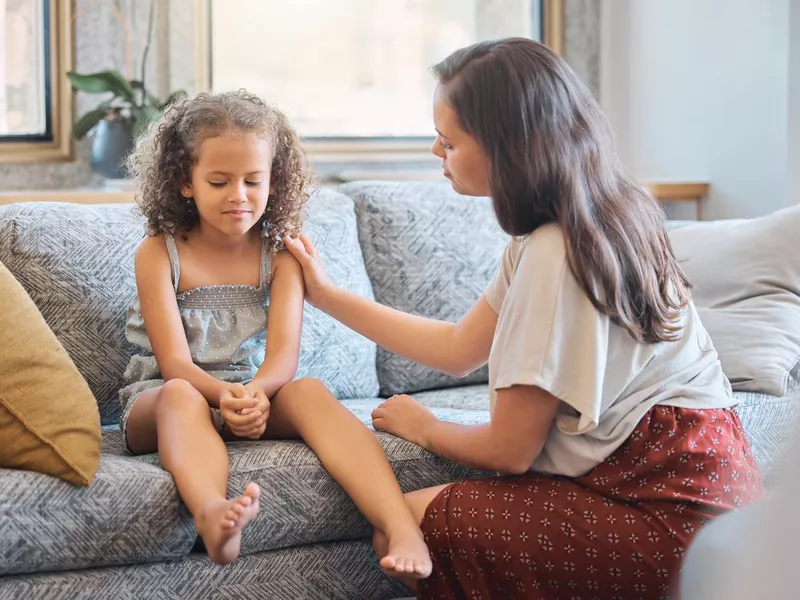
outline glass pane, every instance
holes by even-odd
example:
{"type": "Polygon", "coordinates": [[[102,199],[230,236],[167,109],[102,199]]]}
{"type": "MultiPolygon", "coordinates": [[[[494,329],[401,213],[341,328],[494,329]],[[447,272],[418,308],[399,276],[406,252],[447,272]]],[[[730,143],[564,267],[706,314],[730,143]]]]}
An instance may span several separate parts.
{"type": "Polygon", "coordinates": [[[46,60],[45,53],[45,0],[0,0],[0,84],[0,135],[41,135],[47,133],[45,79],[46,60]]]}
{"type": "Polygon", "coordinates": [[[306,137],[432,137],[431,104],[435,81],[428,68],[457,48],[482,39],[515,36],[539,38],[538,3],[534,0],[217,0],[211,2],[211,78],[214,91],[247,88],[285,111],[300,134],[306,137]],[[254,41],[258,40],[262,51],[254,52],[254,41]]]}

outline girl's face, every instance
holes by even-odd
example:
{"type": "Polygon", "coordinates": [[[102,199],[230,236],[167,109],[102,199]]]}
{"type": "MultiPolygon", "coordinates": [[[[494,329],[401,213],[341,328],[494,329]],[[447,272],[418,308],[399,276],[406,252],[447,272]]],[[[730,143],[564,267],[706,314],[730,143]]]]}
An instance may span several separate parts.
{"type": "Polygon", "coordinates": [[[431,150],[433,154],[442,159],[442,166],[445,176],[449,179],[454,190],[461,194],[471,196],[490,196],[489,171],[490,165],[489,160],[476,140],[461,128],[456,112],[446,102],[442,85],[438,85],[434,96],[433,117],[437,135],[431,150]]]}
{"type": "Polygon", "coordinates": [[[270,188],[271,151],[267,141],[253,133],[231,133],[204,139],[198,150],[198,159],[191,173],[191,184],[184,186],[181,191],[185,197],[194,199],[202,224],[209,226],[228,236],[242,236],[256,225],[266,209],[270,188]]]}

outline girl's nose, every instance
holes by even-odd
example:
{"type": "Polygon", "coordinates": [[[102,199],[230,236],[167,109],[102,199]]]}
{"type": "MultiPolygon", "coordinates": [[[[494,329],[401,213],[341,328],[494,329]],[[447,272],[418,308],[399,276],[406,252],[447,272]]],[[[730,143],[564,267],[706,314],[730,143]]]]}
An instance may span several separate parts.
{"type": "Polygon", "coordinates": [[[231,202],[241,203],[246,201],[247,195],[247,191],[243,181],[235,185],[234,186],[228,199],[231,202]]]}

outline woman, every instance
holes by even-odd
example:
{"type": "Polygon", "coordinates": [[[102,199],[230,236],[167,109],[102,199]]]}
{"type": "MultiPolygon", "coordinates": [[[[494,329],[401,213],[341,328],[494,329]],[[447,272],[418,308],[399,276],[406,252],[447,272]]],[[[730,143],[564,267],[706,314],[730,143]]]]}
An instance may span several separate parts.
{"type": "MultiPolygon", "coordinates": [[[[501,472],[495,477],[420,490],[406,495],[430,546],[434,573],[418,587],[419,598],[521,598],[606,597],[629,598],[667,596],[674,583],[684,550],[700,525],[724,511],[759,497],[761,482],[715,350],[692,304],[689,282],[674,258],[657,202],[622,172],[611,141],[610,127],[593,98],[562,59],[545,46],[523,38],[479,43],[457,51],[435,66],[434,122],[438,133],[433,150],[456,191],[467,196],[491,196],[499,225],[513,237],[505,251],[500,268],[484,294],[457,324],[443,323],[404,314],[333,287],[305,236],[287,245],[303,268],[308,301],[388,350],[450,373],[466,373],[488,362],[491,422],[476,427],[441,422],[408,395],[391,397],[373,412],[374,427],[416,443],[443,457],[468,466],[501,472]]],[[[376,550],[383,557],[386,541],[376,533],[376,550]]],[[[389,558],[382,565],[403,572],[389,558]]]]}

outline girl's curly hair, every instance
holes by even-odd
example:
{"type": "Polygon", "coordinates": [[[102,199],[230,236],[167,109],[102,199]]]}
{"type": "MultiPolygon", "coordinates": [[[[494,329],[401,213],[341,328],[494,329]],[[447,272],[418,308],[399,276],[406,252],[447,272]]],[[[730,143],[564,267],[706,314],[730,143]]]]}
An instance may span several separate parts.
{"type": "Polygon", "coordinates": [[[268,105],[256,96],[243,90],[213,94],[203,93],[169,107],[160,119],[150,125],[148,131],[139,138],[133,151],[127,159],[128,172],[137,184],[135,196],[140,212],[146,217],[148,234],[153,235],[189,230],[199,221],[199,215],[194,202],[181,196],[181,188],[191,181],[191,168],[197,163],[199,147],[203,140],[231,132],[253,133],[266,139],[271,147],[272,159],[270,183],[272,189],[265,212],[258,224],[267,227],[269,250],[274,253],[281,249],[283,236],[298,234],[302,226],[312,175],[299,138],[283,113],[268,105]]]}

